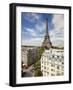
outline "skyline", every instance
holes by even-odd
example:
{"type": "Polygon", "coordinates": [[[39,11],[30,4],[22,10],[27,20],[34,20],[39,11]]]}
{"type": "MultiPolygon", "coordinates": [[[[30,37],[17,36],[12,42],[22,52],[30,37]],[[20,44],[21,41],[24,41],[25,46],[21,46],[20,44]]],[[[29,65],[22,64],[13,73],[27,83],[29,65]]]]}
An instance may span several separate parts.
{"type": "Polygon", "coordinates": [[[52,45],[57,46],[64,46],[64,15],[62,14],[51,14],[47,13],[49,14],[45,13],[47,14],[43,13],[32,13],[28,12],[30,13],[22,12],[21,15],[21,40],[22,40],[21,44],[24,45],[28,45],[32,46],[30,45],[37,46],[41,46],[44,39],[46,28],[46,21],[45,23],[47,17],[48,19],[48,30],[51,42],[52,42],[52,45]]]}

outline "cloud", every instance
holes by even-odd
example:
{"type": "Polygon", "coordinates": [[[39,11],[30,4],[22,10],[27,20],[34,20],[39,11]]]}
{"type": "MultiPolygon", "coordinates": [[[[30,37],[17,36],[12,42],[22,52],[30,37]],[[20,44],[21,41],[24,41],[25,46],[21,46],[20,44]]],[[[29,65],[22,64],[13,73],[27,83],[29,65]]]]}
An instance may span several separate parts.
{"type": "Polygon", "coordinates": [[[27,28],[29,27],[24,27],[24,29],[22,33],[24,34],[28,34],[27,33],[31,35],[31,37],[38,37],[36,38],[41,37],[43,37],[45,33],[44,33],[46,28],[45,25],[45,23],[41,21],[40,20],[40,24],[39,22],[36,24],[35,24],[34,28],[29,28],[31,27],[27,28]]]}
{"type": "Polygon", "coordinates": [[[64,15],[62,14],[57,14],[53,15],[52,23],[54,24],[54,28],[58,30],[62,28],[64,28],[64,15]]]}
{"type": "Polygon", "coordinates": [[[37,35],[34,29],[30,28],[27,28],[26,30],[31,36],[36,37],[37,35]]]}
{"type": "Polygon", "coordinates": [[[38,14],[32,13],[31,15],[35,20],[39,20],[40,16],[38,14]]]}
{"type": "Polygon", "coordinates": [[[46,26],[45,22],[42,22],[41,20],[39,21],[38,22],[35,26],[35,30],[38,32],[43,33],[41,32],[45,32],[46,26]]]}
{"type": "Polygon", "coordinates": [[[33,22],[39,20],[40,16],[38,14],[34,13],[27,13],[23,16],[27,17],[25,19],[31,22],[33,22]]]}
{"type": "Polygon", "coordinates": [[[55,14],[54,16],[53,14],[52,23],[54,26],[53,30],[50,30],[50,34],[51,40],[53,45],[58,46],[64,46],[64,16],[62,15],[55,14]]]}
{"type": "Polygon", "coordinates": [[[63,30],[59,31],[61,30],[54,31],[56,30],[52,30],[49,32],[50,34],[49,33],[51,41],[54,46],[64,46],[64,35],[63,30]]]}

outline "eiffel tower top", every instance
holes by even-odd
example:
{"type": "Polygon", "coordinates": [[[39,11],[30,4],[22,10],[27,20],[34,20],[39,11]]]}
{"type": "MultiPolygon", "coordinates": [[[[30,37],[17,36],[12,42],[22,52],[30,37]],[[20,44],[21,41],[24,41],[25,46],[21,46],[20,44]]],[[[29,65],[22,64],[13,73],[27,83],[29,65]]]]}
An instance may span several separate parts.
{"type": "Polygon", "coordinates": [[[48,29],[48,19],[46,19],[46,35],[44,36],[49,36],[48,29]]]}
{"type": "Polygon", "coordinates": [[[42,46],[46,48],[47,49],[51,48],[52,45],[50,39],[48,29],[48,19],[46,19],[46,30],[44,39],[43,44],[42,46]]]}

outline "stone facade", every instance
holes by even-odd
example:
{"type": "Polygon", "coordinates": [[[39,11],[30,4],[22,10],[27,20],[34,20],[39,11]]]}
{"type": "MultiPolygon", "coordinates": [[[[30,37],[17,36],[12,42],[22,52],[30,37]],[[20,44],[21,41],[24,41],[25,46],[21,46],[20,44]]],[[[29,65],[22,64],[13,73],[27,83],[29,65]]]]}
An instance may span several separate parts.
{"type": "Polygon", "coordinates": [[[64,56],[63,55],[64,51],[62,50],[58,50],[60,49],[56,50],[58,49],[52,49],[48,50],[44,50],[46,51],[42,54],[41,61],[41,70],[43,74],[43,76],[60,76],[64,75],[64,56]]]}

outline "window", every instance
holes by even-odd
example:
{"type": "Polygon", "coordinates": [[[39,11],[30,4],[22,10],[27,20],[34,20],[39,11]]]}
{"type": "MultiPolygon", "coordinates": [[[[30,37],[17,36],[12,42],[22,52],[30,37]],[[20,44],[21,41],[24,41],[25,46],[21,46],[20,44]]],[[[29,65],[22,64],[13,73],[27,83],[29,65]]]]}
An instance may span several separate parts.
{"type": "Polygon", "coordinates": [[[51,76],[55,76],[55,74],[51,73],[51,76]]]}
{"type": "Polygon", "coordinates": [[[54,55],[52,55],[52,58],[54,58],[54,55]]]}
{"type": "Polygon", "coordinates": [[[59,61],[61,62],[61,58],[59,61]]]}
{"type": "Polygon", "coordinates": [[[42,62],[43,64],[43,61],[42,62]]]}
{"type": "Polygon", "coordinates": [[[51,71],[56,71],[53,69],[51,69],[51,71]]]}
{"type": "Polygon", "coordinates": [[[64,72],[62,72],[62,75],[64,75],[64,72]]]}
{"type": "Polygon", "coordinates": [[[43,68],[46,69],[46,67],[43,68]]]}
{"type": "Polygon", "coordinates": [[[58,67],[57,65],[57,69],[60,69],[59,65],[58,67]]]}
{"type": "Polygon", "coordinates": [[[59,76],[61,75],[59,71],[58,71],[56,75],[59,76]]]}
{"type": "Polygon", "coordinates": [[[62,66],[61,69],[64,70],[64,66],[62,66]]]}
{"type": "Polygon", "coordinates": [[[64,58],[64,56],[61,57],[64,58]]]}
{"type": "Polygon", "coordinates": [[[64,64],[64,62],[61,63],[64,64]]]}
{"type": "Polygon", "coordinates": [[[55,65],[53,64],[51,64],[51,67],[55,67],[55,65]]]}
{"type": "Polygon", "coordinates": [[[56,57],[59,59],[59,56],[56,57]]]}
{"type": "Polygon", "coordinates": [[[49,72],[47,72],[47,75],[49,75],[49,72]]]}

